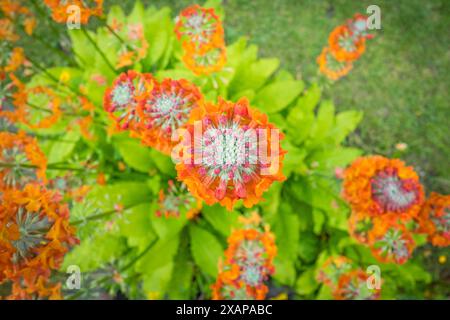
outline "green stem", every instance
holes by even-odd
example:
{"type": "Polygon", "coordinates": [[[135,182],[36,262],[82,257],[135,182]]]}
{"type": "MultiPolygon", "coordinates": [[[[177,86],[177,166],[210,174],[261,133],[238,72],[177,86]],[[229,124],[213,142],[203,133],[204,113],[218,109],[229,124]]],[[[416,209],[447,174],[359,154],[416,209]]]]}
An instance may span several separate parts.
{"type": "Polygon", "coordinates": [[[93,45],[96,50],[101,56],[106,63],[113,72],[114,73],[116,73],[116,70],[103,52],[98,46],[97,44],[92,38],[89,34],[89,32],[84,28],[82,28],[83,32],[87,38],[89,42],[93,45]]]}
{"type": "MultiPolygon", "coordinates": [[[[48,170],[62,170],[81,171],[86,171],[87,169],[83,167],[82,168],[78,167],[73,167],[49,164],[46,168],[48,170]]],[[[31,164],[22,163],[24,164],[10,163],[8,163],[0,162],[0,168],[9,168],[14,167],[33,168],[37,168],[38,166],[31,164]]]]}
{"type": "MultiPolygon", "coordinates": [[[[115,213],[117,213],[117,210],[116,209],[112,209],[107,211],[87,216],[78,220],[71,222],[71,225],[78,225],[84,222],[89,221],[98,220],[109,216],[115,213]]],[[[143,203],[137,203],[135,204],[129,205],[123,208],[124,211],[141,204],[143,203]]]]}
{"type": "MultiPolygon", "coordinates": [[[[159,239],[157,236],[156,238],[152,240],[146,248],[128,264],[118,270],[119,273],[123,273],[131,267],[143,257],[152,249],[155,244],[159,239]]],[[[86,289],[82,289],[80,290],[74,294],[66,298],[68,300],[74,300],[81,296],[83,296],[81,295],[89,290],[88,288],[86,289]]],[[[112,277],[108,276],[104,276],[103,278],[99,279],[96,283],[96,287],[98,287],[108,281],[112,277]]]]}
{"type": "Polygon", "coordinates": [[[105,18],[99,18],[100,21],[113,35],[114,36],[123,44],[128,48],[126,49],[133,50],[133,48],[118,34],[117,33],[107,22],[105,18]]]}

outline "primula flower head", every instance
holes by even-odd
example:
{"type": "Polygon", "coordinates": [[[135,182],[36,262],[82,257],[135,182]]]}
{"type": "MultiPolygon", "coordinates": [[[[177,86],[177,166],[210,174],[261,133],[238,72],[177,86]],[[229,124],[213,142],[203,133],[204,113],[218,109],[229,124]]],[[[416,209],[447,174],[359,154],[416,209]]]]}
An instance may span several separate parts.
{"type": "Polygon", "coordinates": [[[79,242],[74,236],[74,229],[69,224],[69,211],[67,205],[59,203],[61,198],[57,193],[45,189],[37,184],[28,184],[22,190],[10,189],[3,192],[0,207],[0,251],[2,256],[0,260],[1,264],[0,281],[5,278],[26,288],[35,288],[36,282],[40,276],[48,278],[52,270],[59,269],[63,258],[69,247],[79,242]]]}
{"type": "Polygon", "coordinates": [[[0,162],[4,165],[0,167],[0,189],[11,188],[20,188],[32,181],[46,183],[46,176],[45,172],[47,164],[46,157],[40,149],[35,139],[26,135],[23,131],[16,134],[8,132],[0,132],[0,162]]]}
{"type": "Polygon", "coordinates": [[[199,199],[197,199],[188,192],[186,187],[184,184],[176,182],[169,180],[167,190],[160,190],[159,196],[158,207],[159,207],[155,214],[159,217],[163,216],[167,218],[170,217],[179,217],[181,213],[186,213],[187,218],[190,219],[194,218],[200,211],[202,207],[202,201],[199,199]]]}
{"type": "Polygon", "coordinates": [[[330,33],[329,40],[329,46],[332,53],[336,60],[342,62],[350,62],[356,60],[364,53],[365,49],[365,38],[356,33],[346,25],[342,25],[337,27],[330,33]]]}
{"type": "MultiPolygon", "coordinates": [[[[39,86],[28,89],[24,89],[20,86],[18,86],[18,91],[23,90],[23,96],[19,99],[14,99],[14,102],[18,109],[19,120],[31,128],[49,128],[58,121],[62,113],[60,109],[61,100],[51,88],[42,86],[39,86]]],[[[20,96],[20,92],[16,92],[14,96],[20,96]]]]}
{"type": "Polygon", "coordinates": [[[422,209],[417,219],[419,223],[419,231],[428,234],[428,239],[434,246],[445,247],[450,245],[450,195],[443,195],[433,192],[427,200],[422,209]]]}
{"type": "Polygon", "coordinates": [[[401,160],[385,158],[381,156],[360,157],[352,163],[350,167],[346,169],[343,185],[343,196],[355,212],[370,216],[383,216],[387,218],[407,220],[417,216],[423,203],[424,194],[422,185],[420,184],[418,176],[412,167],[406,166],[401,160]]]}
{"type": "Polygon", "coordinates": [[[180,128],[184,127],[190,117],[192,111],[203,104],[203,97],[198,88],[194,85],[183,79],[177,80],[166,78],[161,83],[154,81],[154,85],[145,98],[140,102],[137,113],[141,120],[141,124],[137,130],[134,130],[133,134],[140,137],[143,143],[156,149],[165,154],[169,155],[176,142],[172,141],[172,135],[180,128]]]}
{"type": "Polygon", "coordinates": [[[375,217],[371,217],[357,212],[352,212],[348,221],[349,227],[349,232],[351,236],[359,242],[363,244],[368,244],[369,240],[369,233],[373,230],[374,224],[375,217]]]}
{"type": "Polygon", "coordinates": [[[212,287],[213,291],[213,299],[264,299],[268,291],[265,282],[271,274],[275,271],[273,261],[277,251],[274,236],[270,231],[268,226],[263,227],[260,223],[260,217],[254,214],[251,218],[242,220],[245,225],[240,229],[234,230],[228,239],[228,247],[225,253],[225,261],[219,260],[219,273],[216,282],[212,287]]]}
{"type": "Polygon", "coordinates": [[[395,223],[381,219],[377,219],[374,228],[369,234],[369,243],[373,254],[380,262],[402,264],[406,262],[410,258],[415,247],[416,246],[411,234],[403,224],[395,223]]]}
{"type": "Polygon", "coordinates": [[[329,286],[333,289],[335,289],[338,283],[340,276],[347,273],[353,269],[353,264],[351,260],[343,256],[330,256],[324,263],[317,274],[317,281],[325,284],[329,286]]]}
{"type": "Polygon", "coordinates": [[[211,73],[220,71],[226,63],[226,49],[224,45],[205,48],[203,49],[197,49],[194,44],[190,43],[184,43],[183,46],[185,53],[182,59],[186,66],[195,74],[199,76],[202,75],[207,75],[211,73]]]}
{"type": "Polygon", "coordinates": [[[137,107],[140,101],[144,99],[147,93],[152,89],[154,81],[152,75],[147,73],[141,74],[132,70],[128,70],[130,71],[120,74],[109,88],[105,91],[104,98],[104,108],[110,115],[116,123],[118,129],[124,130],[136,128],[140,121],[137,110],[137,107]]]}
{"type": "Polygon", "coordinates": [[[203,199],[209,205],[219,203],[231,210],[238,199],[243,199],[244,206],[250,207],[262,200],[262,195],[274,181],[281,181],[285,179],[281,170],[284,153],[280,146],[282,135],[273,125],[268,122],[267,116],[249,107],[248,99],[241,99],[236,104],[220,99],[217,105],[207,104],[193,111],[189,124],[187,125],[180,154],[181,161],[177,165],[178,179],[184,182],[193,194],[203,199]],[[202,132],[197,132],[200,126],[202,132]]]}
{"type": "Polygon", "coordinates": [[[337,60],[333,55],[328,47],[325,47],[317,58],[317,62],[319,66],[319,71],[331,80],[335,81],[348,74],[353,67],[351,62],[346,61],[342,62],[337,60]]]}
{"type": "Polygon", "coordinates": [[[352,270],[340,276],[337,286],[333,293],[334,298],[338,300],[375,300],[379,298],[381,290],[375,288],[371,289],[367,284],[368,274],[361,270],[352,270]]]}
{"type": "Polygon", "coordinates": [[[221,23],[213,8],[204,8],[198,5],[193,5],[183,10],[177,18],[176,21],[175,32],[179,40],[183,40],[183,39],[192,44],[197,48],[201,48],[221,45],[223,41],[224,31],[221,23]]]}
{"type": "Polygon", "coordinates": [[[80,22],[82,24],[87,24],[91,16],[96,16],[100,17],[103,12],[103,0],[44,0],[44,3],[51,9],[52,13],[52,18],[55,22],[62,23],[66,23],[73,14],[74,12],[73,8],[78,8],[79,12],[80,22]]]}

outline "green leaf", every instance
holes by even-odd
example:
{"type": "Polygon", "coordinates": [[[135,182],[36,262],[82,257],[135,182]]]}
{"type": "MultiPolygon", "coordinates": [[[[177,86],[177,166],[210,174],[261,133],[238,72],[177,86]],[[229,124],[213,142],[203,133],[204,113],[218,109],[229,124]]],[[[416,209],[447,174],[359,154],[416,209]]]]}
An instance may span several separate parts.
{"type": "Polygon", "coordinates": [[[281,81],[270,84],[262,88],[257,94],[254,100],[255,106],[265,112],[270,113],[278,112],[282,110],[288,106],[300,93],[303,89],[304,85],[302,81],[292,80],[288,80],[286,81],[281,81]]]}
{"type": "Polygon", "coordinates": [[[287,135],[290,140],[296,145],[300,145],[306,140],[310,133],[315,121],[315,117],[313,112],[305,109],[297,105],[290,110],[287,119],[288,128],[287,135]]]}
{"type": "Polygon", "coordinates": [[[134,24],[137,23],[141,23],[142,21],[146,21],[144,19],[144,13],[145,9],[144,6],[140,0],[136,0],[133,8],[130,14],[127,18],[127,22],[130,23],[134,24]]]}
{"type": "Polygon", "coordinates": [[[62,139],[57,141],[53,142],[48,157],[48,163],[54,163],[61,162],[69,158],[73,151],[76,145],[80,138],[80,134],[79,130],[70,130],[65,133],[61,138],[62,139]]]}
{"type": "Polygon", "coordinates": [[[204,205],[202,211],[202,216],[219,232],[226,237],[230,235],[232,227],[238,227],[238,221],[239,213],[235,211],[228,211],[223,207],[217,204],[216,205],[210,206],[204,205]]]}
{"type": "Polygon", "coordinates": [[[247,90],[258,90],[268,79],[276,70],[280,63],[278,59],[273,58],[271,59],[261,59],[256,61],[251,64],[241,68],[240,73],[233,80],[230,84],[228,89],[232,92],[242,91],[247,90]]]}
{"type": "Polygon", "coordinates": [[[351,132],[355,130],[357,126],[360,122],[362,120],[363,114],[362,112],[354,110],[346,111],[340,113],[336,116],[334,128],[332,130],[331,135],[334,139],[334,142],[337,144],[341,143],[351,132]]]}
{"type": "Polygon", "coordinates": [[[114,260],[122,256],[126,249],[126,243],[123,238],[121,238],[116,235],[109,233],[105,233],[97,233],[81,242],[80,244],[76,246],[65,256],[63,265],[61,269],[62,271],[71,265],[75,265],[79,266],[82,272],[86,272],[93,271],[114,260]]]}
{"type": "Polygon", "coordinates": [[[194,260],[200,269],[212,278],[216,278],[218,271],[218,263],[219,259],[222,255],[224,250],[222,246],[215,236],[208,231],[194,225],[190,225],[189,229],[191,238],[191,249],[194,260]]]}
{"type": "Polygon", "coordinates": [[[159,171],[167,175],[172,177],[176,175],[175,166],[170,156],[165,155],[154,149],[150,149],[149,148],[152,159],[159,171]]]}
{"type": "Polygon", "coordinates": [[[136,247],[140,250],[143,250],[156,236],[152,226],[150,216],[153,214],[150,203],[143,203],[143,204],[133,207],[128,210],[124,216],[124,219],[120,219],[118,224],[119,226],[120,234],[127,239],[128,246],[132,247],[136,247]]]}
{"type": "Polygon", "coordinates": [[[321,96],[321,90],[319,86],[315,83],[307,90],[306,90],[302,96],[298,99],[297,106],[302,110],[305,112],[312,112],[315,108],[320,100],[321,96]]]}
{"type": "Polygon", "coordinates": [[[311,146],[315,146],[321,143],[325,137],[329,135],[334,123],[334,116],[335,108],[333,102],[330,100],[326,100],[321,103],[317,113],[316,121],[313,125],[310,134],[311,141],[306,145],[311,146]]]}
{"type": "Polygon", "coordinates": [[[315,269],[313,268],[309,268],[301,274],[299,278],[297,280],[295,286],[296,293],[300,294],[301,295],[308,295],[312,293],[317,289],[319,284],[317,282],[315,278],[315,269]]]}
{"type": "Polygon", "coordinates": [[[123,158],[126,164],[127,164],[132,168],[139,171],[144,172],[148,172],[155,166],[152,157],[152,153],[150,148],[144,146],[137,140],[130,138],[126,138],[115,136],[113,140],[114,145],[117,147],[120,154],[123,158]]]}
{"type": "Polygon", "coordinates": [[[298,251],[299,256],[306,262],[308,263],[312,263],[316,258],[319,252],[320,243],[318,238],[311,232],[306,231],[301,233],[299,242],[298,251]]]}
{"type": "Polygon", "coordinates": [[[333,170],[337,167],[345,167],[351,162],[355,159],[362,154],[362,150],[355,148],[338,147],[336,148],[329,148],[322,150],[313,152],[308,158],[308,163],[315,163],[315,170],[333,170]]]}
{"type": "Polygon", "coordinates": [[[173,24],[170,15],[170,9],[166,7],[154,13],[152,9],[145,12],[144,26],[144,31],[145,37],[149,44],[149,48],[145,62],[147,65],[151,66],[155,64],[163,57],[165,50],[168,46],[170,41],[170,38],[173,37],[173,24]]]}

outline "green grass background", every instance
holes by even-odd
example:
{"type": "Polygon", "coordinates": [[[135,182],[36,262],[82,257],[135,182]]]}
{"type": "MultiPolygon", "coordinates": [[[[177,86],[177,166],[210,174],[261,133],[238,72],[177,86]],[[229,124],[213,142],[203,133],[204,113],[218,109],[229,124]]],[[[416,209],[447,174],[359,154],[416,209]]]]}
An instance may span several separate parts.
{"type": "MultiPolygon", "coordinates": [[[[365,13],[367,6],[374,3],[381,8],[382,20],[382,30],[376,31],[376,37],[367,43],[366,53],[354,64],[354,68],[348,76],[340,80],[327,90],[326,95],[332,98],[339,109],[358,109],[364,111],[364,119],[358,130],[349,138],[347,144],[363,148],[366,152],[400,157],[416,168],[429,191],[433,190],[448,193],[450,188],[450,120],[450,99],[449,95],[450,79],[450,1],[446,0],[333,0],[224,0],[226,40],[229,44],[244,35],[249,36],[250,42],[259,45],[261,57],[279,57],[282,65],[302,80],[312,81],[317,74],[316,58],[326,44],[328,35],[333,28],[358,12],[365,13]],[[395,150],[395,144],[405,142],[409,147],[403,152],[395,150]]],[[[143,0],[144,5],[170,6],[175,14],[188,5],[200,1],[178,0],[143,0]]],[[[105,8],[117,3],[128,11],[133,6],[134,0],[105,0],[105,8]]]]}

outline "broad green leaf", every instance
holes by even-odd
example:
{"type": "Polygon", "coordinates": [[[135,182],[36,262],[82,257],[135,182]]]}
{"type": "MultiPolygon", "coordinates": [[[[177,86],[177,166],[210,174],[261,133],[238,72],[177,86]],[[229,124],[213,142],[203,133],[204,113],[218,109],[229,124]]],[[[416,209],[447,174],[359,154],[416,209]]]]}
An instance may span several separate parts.
{"type": "Polygon", "coordinates": [[[80,138],[80,134],[79,130],[70,130],[60,138],[62,139],[57,141],[53,142],[48,157],[48,163],[54,163],[61,162],[69,158],[73,151],[76,145],[80,138]]]}
{"type": "Polygon", "coordinates": [[[301,274],[299,278],[297,279],[295,287],[296,293],[300,294],[301,295],[307,295],[311,294],[317,289],[319,284],[317,282],[315,278],[315,269],[313,268],[309,268],[301,274]]]}
{"type": "Polygon", "coordinates": [[[237,227],[238,225],[238,221],[239,213],[235,211],[227,211],[223,206],[217,205],[210,206],[204,205],[202,211],[202,216],[219,232],[226,237],[230,235],[232,228],[237,227]]]}
{"type": "Polygon", "coordinates": [[[321,97],[321,91],[320,87],[316,84],[313,84],[312,86],[308,88],[298,100],[297,105],[299,108],[305,112],[312,112],[315,108],[319,102],[321,97]]]}
{"type": "Polygon", "coordinates": [[[355,130],[357,126],[360,122],[363,116],[362,112],[354,110],[346,111],[340,113],[336,115],[335,122],[334,126],[331,132],[331,135],[334,139],[334,143],[338,144],[344,141],[344,140],[351,132],[355,130]]]}
{"type": "Polygon", "coordinates": [[[201,270],[213,278],[216,278],[218,271],[218,266],[219,258],[222,256],[224,248],[222,246],[215,236],[208,231],[194,225],[190,225],[189,229],[191,238],[191,247],[192,255],[196,263],[201,270]]]}
{"type": "Polygon", "coordinates": [[[303,89],[304,85],[302,81],[292,80],[286,81],[281,81],[269,84],[261,89],[257,94],[254,100],[255,106],[265,112],[270,113],[278,112],[282,110],[288,106],[300,93],[303,89]]]}
{"type": "Polygon", "coordinates": [[[125,162],[132,168],[139,171],[144,172],[149,172],[155,166],[152,157],[151,149],[142,145],[139,141],[134,139],[128,138],[117,138],[113,139],[115,147],[116,146],[120,154],[123,158],[125,162]]]}
{"type": "Polygon", "coordinates": [[[298,253],[301,259],[308,263],[312,263],[316,258],[319,252],[320,247],[320,243],[318,238],[311,232],[302,232],[300,235],[298,250],[298,253]]]}

